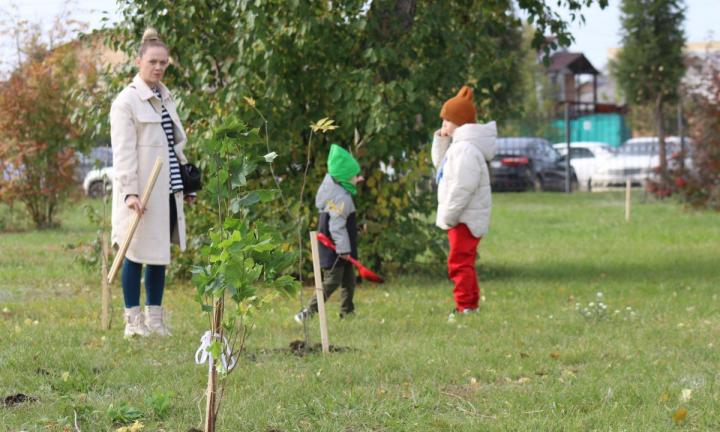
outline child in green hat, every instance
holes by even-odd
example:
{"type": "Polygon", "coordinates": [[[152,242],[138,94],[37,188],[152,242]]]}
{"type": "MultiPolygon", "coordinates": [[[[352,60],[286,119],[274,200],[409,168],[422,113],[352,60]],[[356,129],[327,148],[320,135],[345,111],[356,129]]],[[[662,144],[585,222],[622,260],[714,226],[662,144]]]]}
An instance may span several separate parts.
{"type": "MultiPolygon", "coordinates": [[[[355,285],[355,274],[352,264],[346,259],[350,256],[357,259],[357,231],[356,210],[352,196],[357,193],[356,185],[365,179],[360,175],[360,165],[349,152],[336,144],[332,144],[330,150],[327,163],[328,171],[316,194],[316,206],[319,211],[319,222],[318,231],[331,238],[337,249],[334,251],[319,243],[320,264],[323,271],[323,285],[324,297],[326,301],[337,288],[341,286],[341,319],[354,312],[353,300],[355,285]]],[[[315,314],[317,310],[317,299],[313,296],[308,306],[295,315],[294,319],[299,323],[315,314]]]]}

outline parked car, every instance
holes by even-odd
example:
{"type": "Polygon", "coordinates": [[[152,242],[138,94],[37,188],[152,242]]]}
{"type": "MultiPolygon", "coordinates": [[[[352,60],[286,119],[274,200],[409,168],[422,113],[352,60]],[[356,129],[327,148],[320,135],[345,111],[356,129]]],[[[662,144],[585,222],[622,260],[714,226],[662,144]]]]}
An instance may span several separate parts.
{"type": "MultiPolygon", "coordinates": [[[[566,167],[565,159],[544,138],[498,138],[496,155],[491,162],[491,169],[492,187],[494,191],[520,191],[529,190],[542,191],[546,190],[565,191],[566,167]]],[[[577,190],[578,182],[574,170],[571,166],[570,172],[571,180],[571,190],[577,190]]]]}
{"type": "MultiPolygon", "coordinates": [[[[601,186],[611,187],[616,186],[624,186],[628,178],[633,186],[641,186],[649,179],[656,175],[659,164],[659,141],[657,137],[642,137],[630,139],[617,149],[616,156],[608,161],[596,170],[594,182],[601,186]]],[[[690,156],[692,149],[692,141],[686,137],[685,144],[685,152],[683,156],[679,137],[666,137],[666,151],[668,166],[672,167],[683,158],[686,168],[692,169],[692,160],[690,156]]]]}
{"type": "Polygon", "coordinates": [[[113,174],[113,166],[98,169],[94,169],[88,172],[83,181],[83,188],[87,196],[94,198],[100,197],[111,192],[112,188],[113,174]]]}
{"type": "Polygon", "coordinates": [[[79,153],[77,156],[78,160],[75,170],[75,177],[79,183],[79,181],[83,181],[91,170],[112,166],[112,149],[108,146],[93,147],[88,154],[79,153]]]}
{"type": "MultiPolygon", "coordinates": [[[[595,171],[608,164],[616,155],[616,150],[606,143],[600,142],[571,142],[570,147],[570,162],[575,171],[578,181],[580,189],[590,191],[595,187],[600,186],[596,182],[595,175],[595,171]]],[[[553,145],[560,155],[565,156],[567,153],[567,143],[558,143],[553,145]]]]}

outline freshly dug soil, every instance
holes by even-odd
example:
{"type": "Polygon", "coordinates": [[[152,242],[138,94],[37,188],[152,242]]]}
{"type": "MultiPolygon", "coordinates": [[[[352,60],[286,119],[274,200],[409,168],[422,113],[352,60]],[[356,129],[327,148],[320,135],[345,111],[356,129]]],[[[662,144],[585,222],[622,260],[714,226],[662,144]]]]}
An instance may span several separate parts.
{"type": "Polygon", "coordinates": [[[38,401],[36,397],[26,395],[21,393],[17,393],[17,394],[6,396],[3,400],[4,405],[9,407],[23,403],[29,402],[33,402],[38,401]]]}
{"type": "MultiPolygon", "coordinates": [[[[303,340],[295,340],[289,343],[289,352],[294,355],[302,357],[308,354],[321,353],[322,351],[322,346],[320,343],[310,344],[308,347],[303,340]]],[[[329,345],[329,352],[346,352],[353,351],[353,349],[349,347],[344,347],[332,345],[329,345]]]]}

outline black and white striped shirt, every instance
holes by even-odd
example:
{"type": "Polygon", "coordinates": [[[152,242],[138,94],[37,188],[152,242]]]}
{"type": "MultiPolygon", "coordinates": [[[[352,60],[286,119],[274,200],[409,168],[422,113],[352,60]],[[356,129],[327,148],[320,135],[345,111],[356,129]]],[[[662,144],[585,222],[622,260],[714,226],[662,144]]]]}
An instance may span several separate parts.
{"type": "MultiPolygon", "coordinates": [[[[169,163],[170,181],[169,185],[170,193],[178,192],[183,190],[183,186],[180,171],[180,165],[173,147],[175,144],[173,122],[171,117],[163,103],[162,106],[162,117],[161,124],[168,140],[169,148],[169,163]]],[[[156,96],[162,101],[162,96],[158,87],[153,89],[156,96]]]]}

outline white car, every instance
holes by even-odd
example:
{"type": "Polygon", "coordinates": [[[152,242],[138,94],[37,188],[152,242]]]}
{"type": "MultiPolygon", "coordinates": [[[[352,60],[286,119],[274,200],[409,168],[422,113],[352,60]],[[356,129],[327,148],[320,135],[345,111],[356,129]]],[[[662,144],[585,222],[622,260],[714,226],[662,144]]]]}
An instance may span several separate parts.
{"type": "MultiPolygon", "coordinates": [[[[659,142],[657,137],[642,137],[628,140],[621,147],[617,148],[616,156],[597,170],[596,175],[599,186],[624,186],[628,178],[633,186],[642,186],[650,178],[656,175],[656,171],[659,166],[659,142]]],[[[666,137],[666,146],[668,165],[672,167],[678,160],[681,155],[681,145],[679,137],[666,137]]],[[[685,168],[692,168],[692,161],[689,156],[692,146],[691,139],[685,138],[685,168]]]]}
{"type": "MultiPolygon", "coordinates": [[[[615,150],[606,143],[602,142],[571,142],[570,147],[570,163],[575,171],[581,191],[582,190],[592,191],[593,187],[604,186],[598,182],[596,173],[604,166],[608,164],[615,156],[615,150]]],[[[567,143],[557,143],[552,146],[563,156],[567,155],[567,143]]]]}
{"type": "Polygon", "coordinates": [[[109,166],[101,169],[94,169],[88,172],[83,182],[83,188],[86,194],[90,197],[95,198],[103,196],[112,191],[113,171],[113,167],[109,166]]]}

